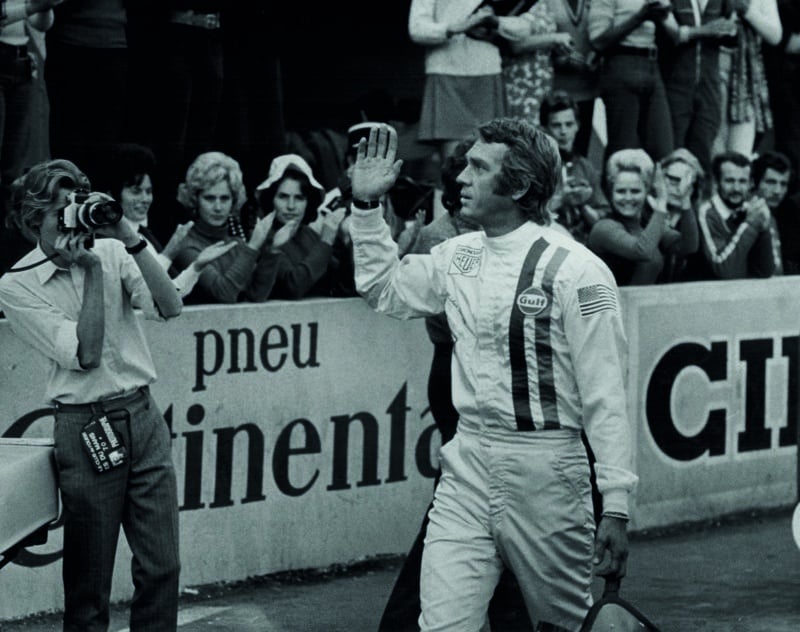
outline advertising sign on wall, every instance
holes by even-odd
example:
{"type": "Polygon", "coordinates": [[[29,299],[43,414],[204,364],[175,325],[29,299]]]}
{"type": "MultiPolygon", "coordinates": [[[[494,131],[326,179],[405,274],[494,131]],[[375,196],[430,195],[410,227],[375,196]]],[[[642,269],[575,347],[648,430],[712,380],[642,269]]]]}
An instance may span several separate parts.
{"type": "MultiPolygon", "coordinates": [[[[160,378],[151,390],[171,427],[179,491],[183,585],[193,585],[228,580],[296,568],[318,567],[383,554],[404,552],[411,544],[431,498],[438,451],[438,437],[427,409],[427,378],[432,350],[422,321],[402,322],[374,314],[360,299],[187,308],[178,320],[166,323],[143,322],[160,378]]],[[[43,361],[12,334],[7,322],[0,321],[2,400],[0,404],[0,434],[7,436],[48,436],[52,431],[52,413],[42,405],[43,361]]],[[[0,619],[61,607],[60,568],[60,529],[55,529],[44,546],[33,547],[0,573],[0,619]]],[[[114,599],[130,597],[129,554],[124,544],[117,561],[114,599]]]]}
{"type": "Polygon", "coordinates": [[[629,353],[628,402],[637,432],[637,467],[640,478],[633,527],[644,528],[701,519],[752,508],[788,505],[796,498],[798,383],[800,340],[800,282],[795,276],[765,280],[713,282],[625,289],[623,295],[629,353]]]}
{"type": "MultiPolygon", "coordinates": [[[[151,390],[171,427],[179,490],[183,586],[218,582],[291,569],[326,566],[409,549],[430,499],[437,465],[438,437],[427,407],[427,379],[432,351],[422,320],[402,322],[374,314],[361,299],[319,300],[251,305],[191,307],[172,323],[143,322],[160,378],[151,390]]],[[[758,507],[791,505],[795,502],[800,345],[800,281],[789,278],[622,288],[622,306],[629,346],[627,394],[639,484],[633,501],[632,530],[707,518],[758,507]]],[[[0,436],[44,438],[52,435],[52,414],[42,403],[43,361],[13,335],[7,322],[0,320],[0,436]]],[[[29,549],[0,572],[0,620],[61,608],[60,529],[54,527],[47,544],[29,549]]],[[[112,598],[128,599],[130,554],[121,538],[112,598]]]]}

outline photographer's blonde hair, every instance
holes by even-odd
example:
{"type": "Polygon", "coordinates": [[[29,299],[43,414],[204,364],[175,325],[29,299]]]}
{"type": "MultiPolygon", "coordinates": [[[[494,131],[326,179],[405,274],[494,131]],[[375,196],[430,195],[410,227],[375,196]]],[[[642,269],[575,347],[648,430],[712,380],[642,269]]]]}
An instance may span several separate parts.
{"type": "Polygon", "coordinates": [[[38,234],[43,218],[44,213],[52,209],[59,200],[61,190],[66,188],[71,190],[80,189],[91,190],[90,179],[72,162],[64,159],[55,159],[36,164],[22,177],[21,182],[20,201],[18,207],[11,211],[17,213],[16,221],[20,227],[38,234]]]}

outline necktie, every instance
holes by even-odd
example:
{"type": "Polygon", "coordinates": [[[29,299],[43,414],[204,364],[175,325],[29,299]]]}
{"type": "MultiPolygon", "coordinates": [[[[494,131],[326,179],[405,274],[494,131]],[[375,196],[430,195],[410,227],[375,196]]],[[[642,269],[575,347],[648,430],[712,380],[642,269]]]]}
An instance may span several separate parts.
{"type": "Polygon", "coordinates": [[[735,232],[739,227],[746,217],[746,211],[739,211],[735,213],[732,213],[726,221],[726,223],[731,232],[735,232]]]}

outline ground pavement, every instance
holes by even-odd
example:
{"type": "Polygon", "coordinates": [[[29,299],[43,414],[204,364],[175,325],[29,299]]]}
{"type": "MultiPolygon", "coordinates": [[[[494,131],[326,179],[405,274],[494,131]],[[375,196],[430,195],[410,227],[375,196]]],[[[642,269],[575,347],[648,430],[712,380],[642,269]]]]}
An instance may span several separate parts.
{"type": "MultiPolygon", "coordinates": [[[[630,600],[666,632],[797,632],[800,628],[800,552],[791,535],[791,511],[745,516],[684,528],[633,536],[627,577],[622,584],[622,596],[630,600]]],[[[401,561],[395,557],[364,562],[349,567],[302,573],[286,573],[239,584],[191,589],[182,596],[179,632],[374,632],[401,561]]],[[[50,616],[0,623],[1,632],[55,632],[61,629],[57,616],[50,616]]],[[[110,631],[121,632],[127,629],[125,607],[115,606],[110,631]]]]}

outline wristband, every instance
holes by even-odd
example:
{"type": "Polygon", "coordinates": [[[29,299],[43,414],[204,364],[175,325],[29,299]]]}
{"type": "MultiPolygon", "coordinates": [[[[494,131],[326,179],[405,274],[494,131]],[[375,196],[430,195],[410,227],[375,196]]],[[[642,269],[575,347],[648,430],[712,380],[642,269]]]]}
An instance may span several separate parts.
{"type": "Polygon", "coordinates": [[[380,202],[377,200],[362,200],[354,198],[352,201],[353,206],[358,209],[363,210],[369,210],[376,209],[380,206],[380,202]]]}
{"type": "Polygon", "coordinates": [[[602,513],[602,517],[607,517],[619,519],[628,522],[629,520],[629,516],[620,512],[606,511],[602,513]]]}
{"type": "Polygon", "coordinates": [[[130,247],[126,246],[125,248],[126,252],[132,255],[136,255],[142,251],[147,247],[147,242],[143,237],[138,243],[130,247]]]}

